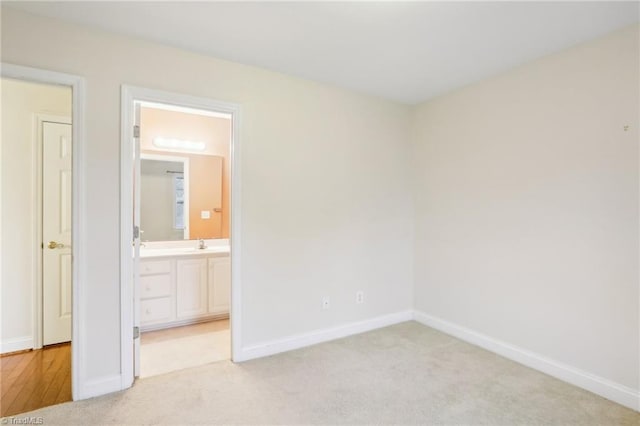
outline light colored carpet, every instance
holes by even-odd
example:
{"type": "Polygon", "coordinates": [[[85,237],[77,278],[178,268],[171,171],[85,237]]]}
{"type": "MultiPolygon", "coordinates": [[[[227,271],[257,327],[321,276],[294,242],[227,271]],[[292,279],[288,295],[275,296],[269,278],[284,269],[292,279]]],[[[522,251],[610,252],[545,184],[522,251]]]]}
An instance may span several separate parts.
{"type": "Polygon", "coordinates": [[[141,362],[140,376],[143,378],[203,365],[218,361],[230,359],[230,334],[228,329],[223,331],[210,332],[196,335],[175,337],[171,339],[149,343],[142,343],[140,353],[141,362]]]}
{"type": "Polygon", "coordinates": [[[45,424],[84,425],[115,424],[371,424],[488,425],[640,425],[640,414],[609,401],[414,322],[408,322],[375,331],[274,356],[238,364],[226,361],[140,380],[129,390],[89,400],[63,404],[30,412],[27,416],[43,416],[45,424]]]}

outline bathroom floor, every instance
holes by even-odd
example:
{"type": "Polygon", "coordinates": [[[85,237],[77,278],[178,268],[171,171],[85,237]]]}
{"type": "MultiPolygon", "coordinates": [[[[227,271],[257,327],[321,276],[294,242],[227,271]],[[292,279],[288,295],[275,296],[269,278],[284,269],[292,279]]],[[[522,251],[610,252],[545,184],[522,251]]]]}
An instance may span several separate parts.
{"type": "Polygon", "coordinates": [[[225,319],[179,327],[142,333],[140,355],[141,359],[140,370],[140,378],[148,377],[222,360],[230,359],[230,341],[229,320],[225,319]]]}

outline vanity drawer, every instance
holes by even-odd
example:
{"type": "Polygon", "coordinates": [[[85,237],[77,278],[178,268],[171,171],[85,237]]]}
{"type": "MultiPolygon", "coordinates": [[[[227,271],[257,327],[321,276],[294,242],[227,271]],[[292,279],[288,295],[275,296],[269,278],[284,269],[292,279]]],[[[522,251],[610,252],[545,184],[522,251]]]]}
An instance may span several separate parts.
{"type": "Polygon", "coordinates": [[[171,318],[171,297],[164,297],[161,298],[140,301],[140,312],[141,316],[140,319],[142,324],[152,322],[167,320],[171,318]]]}
{"type": "Polygon", "coordinates": [[[171,274],[164,274],[160,275],[140,276],[140,298],[143,299],[165,296],[169,296],[171,293],[171,274]]]}
{"type": "Polygon", "coordinates": [[[171,265],[170,260],[159,260],[155,261],[140,261],[140,275],[147,275],[156,274],[169,273],[171,269],[171,265]]]}

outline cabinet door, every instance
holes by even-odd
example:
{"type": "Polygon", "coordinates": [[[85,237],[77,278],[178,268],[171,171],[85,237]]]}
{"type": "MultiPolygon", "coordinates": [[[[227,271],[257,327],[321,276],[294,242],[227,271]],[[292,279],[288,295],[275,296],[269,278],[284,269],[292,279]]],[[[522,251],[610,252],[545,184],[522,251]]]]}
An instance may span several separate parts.
{"type": "Polygon", "coordinates": [[[217,258],[209,258],[209,298],[208,305],[209,313],[218,314],[229,313],[230,304],[231,282],[231,265],[229,257],[221,257],[217,258]]]}
{"type": "Polygon", "coordinates": [[[140,302],[141,310],[140,316],[142,326],[150,324],[167,322],[171,320],[171,305],[172,297],[162,297],[153,299],[143,300],[140,302]]]}
{"type": "Polygon", "coordinates": [[[177,318],[182,319],[203,315],[207,313],[207,259],[185,259],[187,260],[177,260],[176,302],[177,306],[177,318]]]}
{"type": "Polygon", "coordinates": [[[171,296],[171,284],[172,286],[171,274],[161,274],[157,275],[141,275],[139,282],[140,287],[139,292],[141,300],[165,296],[171,296]]]}

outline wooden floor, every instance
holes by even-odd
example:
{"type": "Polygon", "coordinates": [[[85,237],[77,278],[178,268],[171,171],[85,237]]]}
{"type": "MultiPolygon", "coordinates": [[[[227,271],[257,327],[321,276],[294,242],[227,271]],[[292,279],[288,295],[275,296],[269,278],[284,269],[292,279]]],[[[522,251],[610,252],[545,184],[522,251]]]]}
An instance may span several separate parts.
{"type": "Polygon", "coordinates": [[[0,357],[0,364],[1,382],[0,417],[10,416],[43,407],[64,402],[71,401],[71,358],[70,343],[65,343],[44,348],[0,357]]]}

